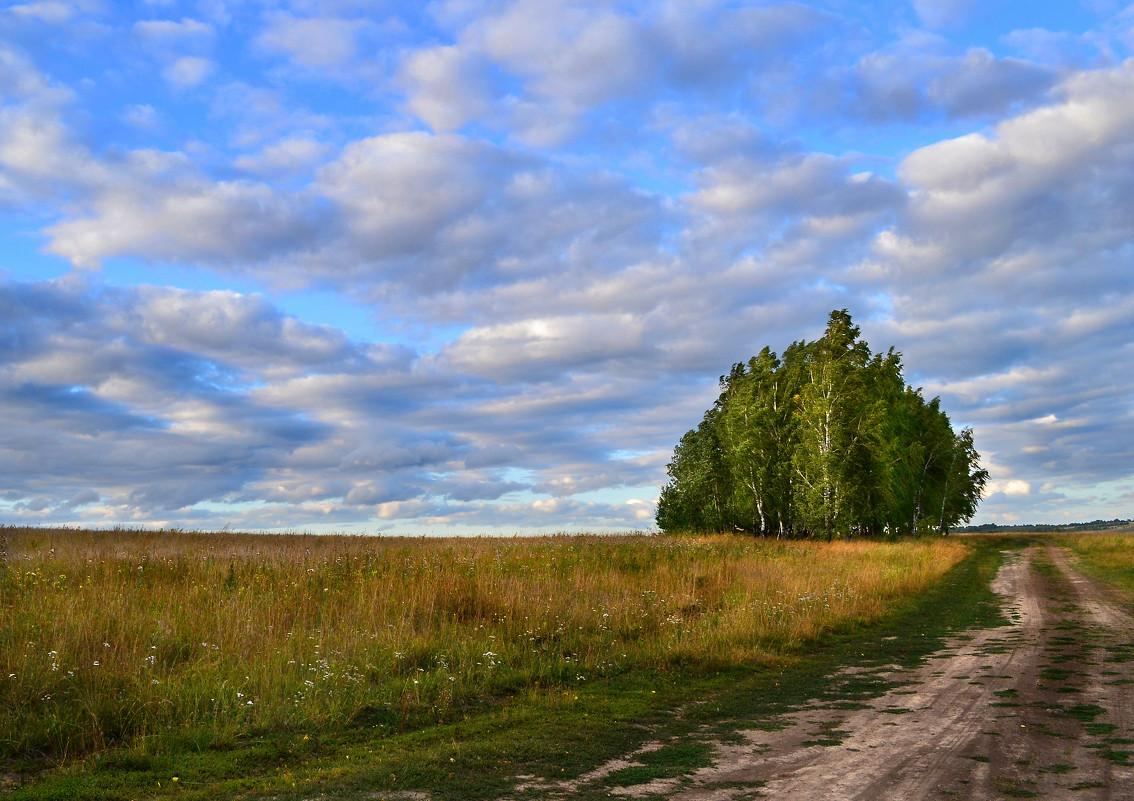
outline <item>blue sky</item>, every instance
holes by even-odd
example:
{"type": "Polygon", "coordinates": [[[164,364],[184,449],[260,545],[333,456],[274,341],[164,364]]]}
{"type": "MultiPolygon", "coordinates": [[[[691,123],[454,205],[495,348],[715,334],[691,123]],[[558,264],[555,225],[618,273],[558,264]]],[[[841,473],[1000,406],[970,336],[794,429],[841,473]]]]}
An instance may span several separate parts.
{"type": "Polygon", "coordinates": [[[790,2],[340,1],[34,0],[0,9],[0,520],[11,523],[414,533],[648,529],[673,445],[714,400],[717,376],[760,350],[819,335],[830,310],[847,307],[875,350],[902,350],[908,380],[940,398],[956,425],[971,425],[993,481],[977,522],[1068,521],[1131,516],[1134,493],[1134,286],[1134,7],[1107,0],[1050,3],[960,0],[790,2]]]}

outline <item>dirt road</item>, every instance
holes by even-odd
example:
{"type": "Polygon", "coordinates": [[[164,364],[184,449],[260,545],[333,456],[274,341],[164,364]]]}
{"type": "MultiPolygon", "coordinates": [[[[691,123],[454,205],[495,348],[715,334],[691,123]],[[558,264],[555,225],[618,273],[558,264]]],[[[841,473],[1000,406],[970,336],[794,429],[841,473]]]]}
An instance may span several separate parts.
{"type": "MultiPolygon", "coordinates": [[[[1109,602],[1095,584],[1072,570],[1063,551],[1048,545],[1009,554],[992,588],[1003,597],[1010,625],[958,637],[919,669],[902,671],[897,665],[877,671],[899,685],[886,694],[862,703],[821,703],[783,717],[779,731],[741,731],[742,744],[716,743],[714,763],[690,776],[613,789],[611,795],[703,801],[736,801],[760,798],[811,801],[1044,798],[1049,799],[1134,799],[1134,764],[1130,765],[1134,744],[1134,620],[1109,602]]],[[[632,757],[611,767],[634,764],[632,757]]],[[[583,780],[599,780],[602,770],[583,780]]]]}

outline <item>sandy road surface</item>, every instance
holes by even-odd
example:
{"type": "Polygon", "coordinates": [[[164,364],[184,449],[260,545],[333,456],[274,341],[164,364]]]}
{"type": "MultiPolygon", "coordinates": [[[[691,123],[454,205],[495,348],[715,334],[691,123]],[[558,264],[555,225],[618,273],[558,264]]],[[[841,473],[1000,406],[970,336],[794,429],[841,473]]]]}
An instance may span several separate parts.
{"type": "MultiPolygon", "coordinates": [[[[609,790],[616,796],[718,801],[765,798],[799,801],[1044,798],[1049,799],[1134,799],[1134,757],[1134,656],[1134,620],[1107,601],[1097,586],[1072,570],[1064,553],[1053,547],[1036,546],[1009,555],[992,588],[1002,596],[1011,625],[970,633],[953,641],[918,669],[882,668],[877,671],[898,687],[851,710],[846,703],[824,703],[783,717],[780,731],[742,731],[742,745],[717,743],[715,763],[685,778],[609,790]]],[[[568,798],[581,786],[556,788],[568,798]]],[[[610,768],[634,764],[631,757],[610,768]]]]}

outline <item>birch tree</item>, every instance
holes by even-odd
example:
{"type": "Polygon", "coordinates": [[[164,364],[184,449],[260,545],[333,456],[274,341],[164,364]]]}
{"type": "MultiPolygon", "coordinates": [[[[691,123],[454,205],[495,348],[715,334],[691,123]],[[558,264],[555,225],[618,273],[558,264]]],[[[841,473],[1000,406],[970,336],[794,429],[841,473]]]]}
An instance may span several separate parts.
{"type": "Polygon", "coordinates": [[[873,354],[846,310],[831,312],[823,337],[813,342],[793,342],[779,358],[769,347],[720,378],[720,396],[698,426],[681,437],[668,468],[670,482],[662,488],[657,515],[658,526],[667,531],[744,531],[764,535],[834,538],[863,535],[910,536],[936,529],[942,535],[975,514],[989,475],[981,467],[970,428],[955,433],[938,397],[927,402],[919,390],[905,385],[901,355],[891,347],[886,353],[873,354]]]}

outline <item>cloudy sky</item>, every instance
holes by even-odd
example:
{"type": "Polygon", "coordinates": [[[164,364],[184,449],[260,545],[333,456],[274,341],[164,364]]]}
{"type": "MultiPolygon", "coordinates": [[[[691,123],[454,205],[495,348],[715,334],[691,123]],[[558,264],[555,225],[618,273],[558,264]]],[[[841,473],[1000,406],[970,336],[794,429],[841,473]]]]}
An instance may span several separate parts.
{"type": "Polygon", "coordinates": [[[1133,516],[1134,485],[1134,7],[1117,0],[830,0],[826,2],[515,0],[30,0],[0,9],[0,522],[403,533],[514,532],[648,528],[673,445],[715,399],[717,377],[762,348],[819,336],[831,309],[848,308],[875,351],[893,345],[905,355],[907,381],[939,396],[957,426],[971,425],[993,480],[976,522],[1055,522],[1133,516]]]}

